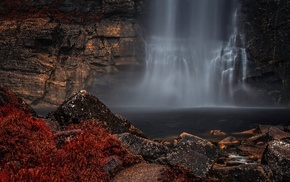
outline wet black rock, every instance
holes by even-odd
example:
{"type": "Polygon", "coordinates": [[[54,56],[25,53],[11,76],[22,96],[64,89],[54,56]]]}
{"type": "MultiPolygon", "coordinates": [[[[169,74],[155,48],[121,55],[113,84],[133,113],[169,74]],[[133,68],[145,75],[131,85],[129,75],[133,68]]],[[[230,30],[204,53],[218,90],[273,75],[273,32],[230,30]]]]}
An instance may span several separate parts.
{"type": "Polygon", "coordinates": [[[252,157],[250,158],[254,159],[261,159],[268,142],[274,139],[267,133],[259,133],[261,134],[257,134],[241,142],[241,144],[238,148],[238,152],[240,155],[252,157]]]}
{"type": "Polygon", "coordinates": [[[184,168],[188,170],[196,177],[206,177],[209,171],[217,157],[217,149],[213,144],[208,141],[193,135],[186,133],[182,133],[179,139],[174,142],[169,144],[165,144],[146,139],[127,133],[123,133],[115,136],[120,139],[123,145],[130,151],[135,154],[140,155],[146,160],[152,162],[158,163],[171,166],[178,166],[184,168]]]}
{"type": "Polygon", "coordinates": [[[169,152],[169,148],[166,146],[160,143],[140,137],[133,135],[129,133],[125,133],[117,135],[116,136],[117,138],[121,140],[122,144],[131,152],[134,154],[139,155],[140,155],[145,159],[151,161],[153,161],[165,155],[169,152]]]}
{"type": "Polygon", "coordinates": [[[239,144],[240,142],[238,139],[232,136],[228,136],[230,137],[227,137],[222,140],[218,142],[219,147],[222,148],[227,148],[235,146],[239,144]]]}
{"type": "Polygon", "coordinates": [[[237,182],[254,181],[267,182],[271,182],[273,176],[271,170],[266,166],[261,165],[257,164],[244,164],[242,165],[230,167],[214,167],[212,171],[211,172],[211,176],[217,178],[221,181],[226,182],[237,182]]]}
{"type": "Polygon", "coordinates": [[[177,166],[182,166],[188,169],[197,177],[205,177],[208,173],[217,157],[218,152],[216,147],[212,143],[208,141],[193,135],[186,133],[182,133],[179,140],[170,148],[170,152],[163,158],[160,158],[160,161],[166,164],[177,166]]]}
{"type": "Polygon", "coordinates": [[[68,126],[70,124],[78,124],[82,121],[89,120],[96,120],[102,125],[108,128],[109,131],[115,134],[118,133],[123,133],[128,132],[142,137],[146,137],[140,130],[136,128],[125,118],[114,114],[110,111],[108,107],[103,104],[100,100],[93,95],[84,90],[78,92],[68,99],[63,102],[56,110],[49,114],[49,118],[50,117],[58,121],[61,126],[64,127],[68,126]]]}
{"type": "Polygon", "coordinates": [[[290,143],[285,141],[273,141],[269,142],[262,159],[262,163],[269,166],[273,172],[274,176],[274,180],[278,182],[290,181],[290,143]]]}
{"type": "Polygon", "coordinates": [[[270,97],[273,102],[289,105],[290,95],[290,79],[289,75],[290,71],[289,56],[290,58],[289,41],[289,1],[285,0],[258,0],[243,0],[241,3],[241,10],[242,14],[241,19],[242,23],[241,27],[245,31],[248,61],[248,76],[247,80],[248,82],[259,96],[260,100],[263,100],[261,96],[270,97]]]}
{"type": "Polygon", "coordinates": [[[259,133],[261,134],[257,134],[243,141],[242,144],[253,144],[264,143],[264,144],[274,139],[268,134],[270,133],[259,133]]]}
{"type": "Polygon", "coordinates": [[[238,147],[238,154],[241,155],[250,157],[253,160],[257,160],[261,159],[263,154],[266,147],[267,146],[263,144],[255,145],[247,144],[243,144],[238,147]]]}
{"type": "Polygon", "coordinates": [[[220,130],[211,130],[209,133],[212,135],[218,136],[222,136],[227,135],[226,133],[220,130]]]}
{"type": "Polygon", "coordinates": [[[272,138],[276,140],[278,140],[290,138],[290,133],[284,131],[284,127],[280,125],[275,126],[269,125],[261,125],[256,128],[255,133],[262,133],[267,134],[272,138]]]}

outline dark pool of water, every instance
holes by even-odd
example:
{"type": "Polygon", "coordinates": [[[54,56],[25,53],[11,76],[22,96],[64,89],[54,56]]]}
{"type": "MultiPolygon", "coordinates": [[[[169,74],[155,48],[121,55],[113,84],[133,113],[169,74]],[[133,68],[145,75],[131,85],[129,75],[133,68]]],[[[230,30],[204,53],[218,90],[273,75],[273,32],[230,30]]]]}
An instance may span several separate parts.
{"type": "Polygon", "coordinates": [[[186,132],[197,135],[202,135],[214,129],[218,129],[228,133],[239,132],[253,128],[259,125],[266,125],[270,124],[273,125],[284,124],[290,120],[290,108],[201,108],[179,109],[161,109],[157,110],[140,108],[112,108],[111,110],[115,113],[122,115],[129,119],[136,127],[140,129],[148,136],[152,138],[164,138],[177,135],[183,132],[186,132]]]}

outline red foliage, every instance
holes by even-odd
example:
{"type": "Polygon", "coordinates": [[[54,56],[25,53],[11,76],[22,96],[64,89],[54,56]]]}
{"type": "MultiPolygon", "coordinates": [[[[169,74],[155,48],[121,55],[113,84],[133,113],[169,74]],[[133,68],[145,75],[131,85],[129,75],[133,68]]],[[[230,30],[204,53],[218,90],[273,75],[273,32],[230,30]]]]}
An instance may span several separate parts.
{"type": "Polygon", "coordinates": [[[69,179],[71,181],[94,181],[94,179],[98,179],[100,181],[105,181],[109,180],[109,176],[106,172],[104,168],[108,157],[114,155],[119,157],[123,162],[124,166],[132,164],[139,162],[140,158],[132,155],[125,149],[121,145],[120,141],[115,138],[109,134],[107,130],[98,126],[98,125],[91,121],[92,122],[83,122],[79,125],[71,125],[69,130],[77,129],[81,129],[84,133],[81,133],[69,140],[67,142],[62,148],[65,152],[67,154],[63,160],[67,167],[71,173],[69,179]]]}
{"type": "MultiPolygon", "coordinates": [[[[31,176],[36,176],[36,179],[45,179],[45,177],[45,175],[41,175],[40,169],[47,167],[46,164],[51,165],[55,160],[59,160],[61,156],[61,152],[56,148],[55,143],[55,138],[50,129],[43,121],[34,119],[33,117],[26,114],[22,111],[12,107],[1,107],[0,110],[2,114],[4,109],[5,110],[11,109],[8,115],[1,116],[0,118],[0,171],[3,171],[0,175],[3,182],[5,178],[9,181],[19,181],[24,180],[28,181],[34,178],[31,176]],[[39,178],[43,176],[44,178],[39,178]]],[[[52,174],[53,170],[49,173],[52,174]]]]}
{"type": "Polygon", "coordinates": [[[12,91],[2,87],[0,87],[0,108],[1,106],[0,113],[0,117],[3,117],[8,115],[18,110],[20,110],[26,113],[31,114],[35,114],[35,111],[29,106],[13,92],[12,91]]]}
{"type": "Polygon", "coordinates": [[[60,148],[56,147],[57,137],[53,134],[48,126],[42,121],[36,119],[20,110],[14,108],[8,107],[0,107],[0,113],[6,113],[0,116],[0,181],[90,181],[108,181],[111,177],[105,170],[106,161],[108,157],[114,155],[123,161],[123,166],[130,165],[139,162],[140,158],[131,154],[121,146],[120,142],[111,135],[104,129],[93,122],[83,122],[82,124],[70,126],[68,130],[73,129],[80,129],[83,131],[72,138],[68,138],[65,144],[60,148]],[[8,109],[12,112],[7,112],[8,109]]]}

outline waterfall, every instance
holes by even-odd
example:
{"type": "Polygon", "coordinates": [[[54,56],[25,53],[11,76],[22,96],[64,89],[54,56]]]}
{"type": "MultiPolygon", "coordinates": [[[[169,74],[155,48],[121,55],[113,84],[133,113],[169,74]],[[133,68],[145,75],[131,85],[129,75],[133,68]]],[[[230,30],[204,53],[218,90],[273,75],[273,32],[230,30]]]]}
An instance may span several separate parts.
{"type": "Polygon", "coordinates": [[[244,80],[246,76],[247,68],[247,60],[244,45],[244,38],[242,33],[238,29],[237,21],[238,17],[237,13],[238,3],[236,0],[155,0],[151,1],[150,28],[148,37],[146,39],[146,69],[141,81],[136,90],[136,96],[135,101],[136,105],[151,107],[188,107],[211,106],[230,106],[239,104],[235,100],[237,93],[245,88],[244,80]]]}

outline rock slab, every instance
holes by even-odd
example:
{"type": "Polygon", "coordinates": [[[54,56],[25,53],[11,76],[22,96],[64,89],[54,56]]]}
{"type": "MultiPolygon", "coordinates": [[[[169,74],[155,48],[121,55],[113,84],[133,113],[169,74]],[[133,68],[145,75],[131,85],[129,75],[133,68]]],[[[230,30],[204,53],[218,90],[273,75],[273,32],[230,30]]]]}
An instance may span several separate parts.
{"type": "Polygon", "coordinates": [[[273,172],[274,176],[274,180],[278,182],[286,181],[290,181],[290,143],[285,141],[273,141],[269,142],[262,159],[262,163],[268,165],[271,169],[273,172]]]}
{"type": "Polygon", "coordinates": [[[257,164],[245,164],[241,165],[232,167],[217,167],[212,170],[211,174],[212,176],[217,178],[221,181],[226,182],[240,182],[251,181],[268,182],[272,182],[272,175],[273,177],[271,170],[266,166],[261,165],[257,164]]]}
{"type": "Polygon", "coordinates": [[[193,174],[197,177],[205,177],[208,173],[214,163],[214,162],[217,157],[217,150],[215,146],[210,142],[206,140],[190,134],[186,133],[181,133],[180,138],[176,144],[172,147],[170,152],[163,158],[159,159],[162,161],[166,163],[174,166],[177,165],[183,166],[187,168],[192,171],[193,174]]]}
{"type": "Polygon", "coordinates": [[[64,127],[70,124],[77,124],[84,120],[94,120],[100,124],[108,128],[109,131],[114,134],[119,133],[123,133],[128,132],[142,137],[146,137],[141,131],[133,126],[126,118],[113,114],[107,106],[103,104],[100,100],[90,93],[84,90],[81,90],[68,99],[63,102],[56,110],[49,114],[49,117],[53,118],[59,122],[60,126],[64,127]]]}

